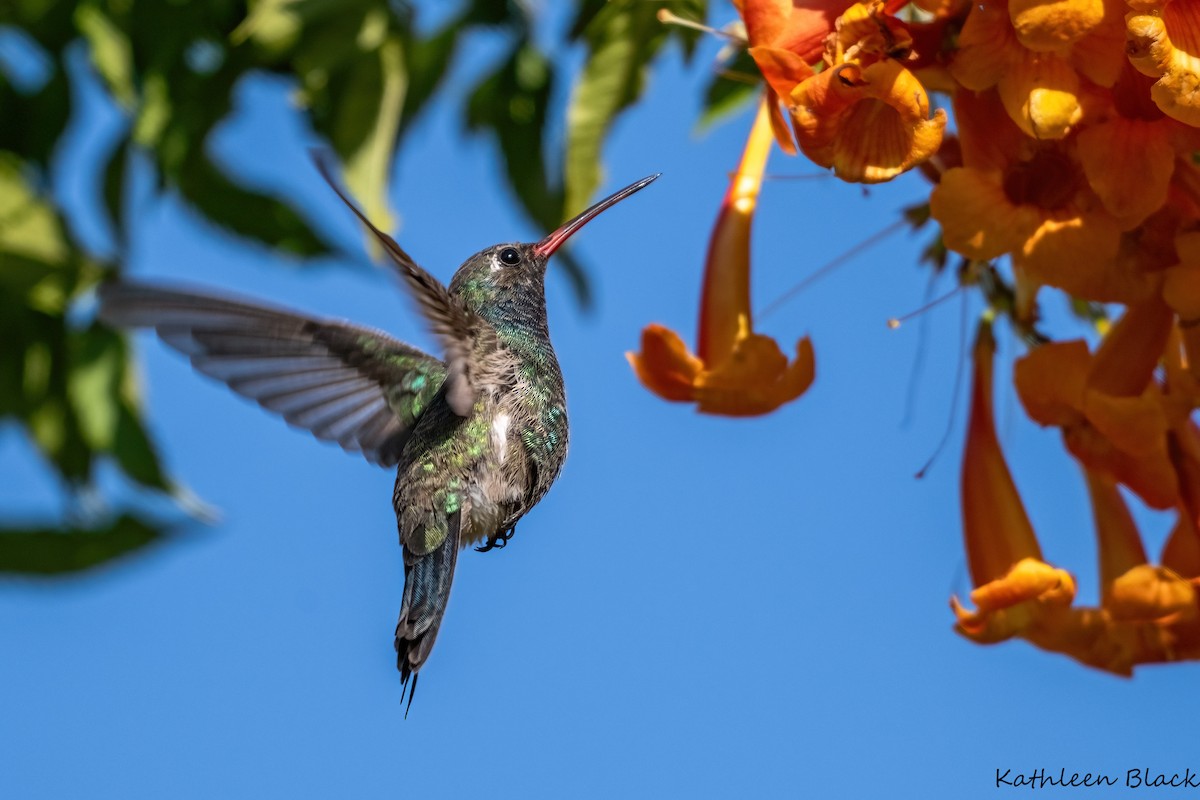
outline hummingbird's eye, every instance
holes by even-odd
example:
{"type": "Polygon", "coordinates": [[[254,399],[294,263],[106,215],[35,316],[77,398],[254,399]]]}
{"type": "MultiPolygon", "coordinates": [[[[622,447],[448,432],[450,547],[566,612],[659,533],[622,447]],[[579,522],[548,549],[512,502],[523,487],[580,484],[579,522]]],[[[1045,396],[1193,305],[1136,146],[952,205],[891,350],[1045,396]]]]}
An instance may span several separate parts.
{"type": "Polygon", "coordinates": [[[520,263],[521,257],[519,253],[516,249],[510,247],[502,250],[499,255],[500,260],[506,265],[510,266],[514,266],[520,263]]]}

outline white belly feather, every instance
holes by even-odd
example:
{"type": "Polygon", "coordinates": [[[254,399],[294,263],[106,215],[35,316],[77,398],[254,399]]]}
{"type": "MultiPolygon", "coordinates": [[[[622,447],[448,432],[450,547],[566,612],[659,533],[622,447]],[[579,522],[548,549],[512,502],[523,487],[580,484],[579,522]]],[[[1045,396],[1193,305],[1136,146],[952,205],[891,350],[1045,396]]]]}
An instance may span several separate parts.
{"type": "Polygon", "coordinates": [[[520,489],[505,481],[501,466],[509,455],[509,431],[512,417],[506,412],[501,412],[494,419],[490,431],[491,457],[481,460],[476,469],[475,479],[471,481],[467,499],[467,519],[462,534],[462,545],[467,546],[481,541],[499,531],[506,519],[505,504],[521,498],[520,489]]]}
{"type": "Polygon", "coordinates": [[[500,413],[495,418],[492,425],[491,432],[492,447],[495,453],[497,463],[503,464],[507,454],[508,442],[508,430],[510,423],[510,417],[508,413],[500,413]]]}

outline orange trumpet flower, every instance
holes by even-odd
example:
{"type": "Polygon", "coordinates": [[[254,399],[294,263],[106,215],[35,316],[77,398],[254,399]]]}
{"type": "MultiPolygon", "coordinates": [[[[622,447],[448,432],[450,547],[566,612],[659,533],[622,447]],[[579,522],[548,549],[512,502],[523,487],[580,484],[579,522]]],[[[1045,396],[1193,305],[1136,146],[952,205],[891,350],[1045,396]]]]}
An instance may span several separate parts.
{"type": "Polygon", "coordinates": [[[641,383],[665,400],[697,403],[701,413],[742,416],[765,414],[799,397],[815,379],[815,360],[811,342],[806,336],[797,343],[795,360],[791,364],[772,338],[752,332],[749,290],[751,224],[773,136],[766,102],[762,103],[739,166],[729,185],[710,242],[703,286],[697,353],[693,355],[676,332],[654,323],[642,330],[641,352],[626,354],[641,383]]]}

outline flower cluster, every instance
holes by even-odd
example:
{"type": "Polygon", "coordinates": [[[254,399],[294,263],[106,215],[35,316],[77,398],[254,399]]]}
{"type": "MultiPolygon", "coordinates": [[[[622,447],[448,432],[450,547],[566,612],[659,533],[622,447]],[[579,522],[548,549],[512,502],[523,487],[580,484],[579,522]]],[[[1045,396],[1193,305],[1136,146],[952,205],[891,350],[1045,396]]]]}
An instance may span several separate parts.
{"type": "Polygon", "coordinates": [[[691,354],[676,333],[657,324],[643,330],[641,352],[628,355],[640,381],[665,400],[696,402],[702,412],[741,416],[767,413],[802,395],[814,378],[815,362],[811,341],[801,338],[791,364],[773,340],[751,331],[749,231],[772,138],[789,155],[801,151],[810,159],[848,181],[877,182],[889,180],[931,157],[941,146],[947,115],[940,108],[931,116],[928,96],[920,81],[903,64],[912,57],[910,28],[885,12],[884,3],[810,2],[795,6],[790,0],[744,0],[738,5],[745,24],[747,50],[764,76],[765,97],[737,172],[732,178],[713,231],[706,264],[697,355],[691,354]]]}
{"type": "MultiPolygon", "coordinates": [[[[1200,434],[1190,416],[1200,400],[1194,375],[1200,354],[1194,328],[1200,317],[1200,210],[1195,152],[1200,145],[1200,96],[1194,91],[1200,76],[1200,5],[1174,0],[1163,2],[990,0],[970,6],[944,68],[956,84],[952,96],[962,164],[944,170],[930,197],[930,213],[941,225],[944,245],[970,259],[988,260],[1007,255],[1012,263],[1018,322],[1036,322],[1038,293],[1044,286],[1060,289],[1077,300],[1126,306],[1093,353],[1083,340],[1042,343],[1017,362],[1012,381],[1030,419],[1061,430],[1065,447],[1079,463],[1093,503],[1102,589],[1098,608],[1075,607],[1071,576],[1043,562],[991,428],[985,398],[975,396],[962,477],[965,540],[974,579],[973,612],[953,600],[958,632],[979,643],[1015,637],[1119,674],[1130,674],[1135,665],[1200,657],[1200,617],[1195,583],[1200,574],[1200,434]],[[1150,564],[1119,485],[1153,508],[1173,511],[1178,521],[1157,564],[1150,564]],[[1006,525],[980,521],[980,497],[1003,509],[1006,525]]],[[[976,347],[976,384],[988,382],[990,354],[983,343],[976,347]]]]}
{"type": "Polygon", "coordinates": [[[1184,366],[1182,342],[1168,307],[1156,297],[1130,309],[1111,329],[1093,355],[1082,340],[1042,345],[1017,362],[1015,386],[1027,413],[1039,423],[1060,427],[1067,448],[1079,462],[1092,501],[1102,591],[1099,607],[1074,607],[1075,581],[1069,573],[1046,563],[996,438],[991,407],[993,342],[989,325],[982,326],[975,346],[973,390],[962,472],[963,531],[974,588],[970,599],[976,610],[968,610],[954,597],[951,602],[960,634],[984,645],[1018,637],[1050,651],[1061,652],[1097,668],[1128,676],[1137,664],[1200,658],[1200,536],[1196,533],[1200,509],[1200,430],[1190,418],[1200,387],[1184,366]],[[1178,520],[1157,564],[1149,564],[1140,535],[1118,486],[1123,485],[1151,507],[1175,509],[1178,520]],[[1153,369],[1166,352],[1162,378],[1156,378],[1153,369]]]}
{"type": "Polygon", "coordinates": [[[765,80],[763,104],[714,230],[705,272],[698,351],[694,356],[675,333],[655,324],[643,332],[642,351],[629,357],[641,381],[664,399],[696,402],[702,412],[745,415],[766,413],[801,395],[815,376],[812,343],[802,339],[791,365],[773,340],[752,332],[749,293],[749,227],[771,141],[786,153],[799,153],[848,182],[888,181],[918,165],[934,181],[928,204],[945,248],[977,266],[1002,258],[1011,269],[1011,302],[992,308],[975,346],[973,395],[962,474],[963,531],[973,583],[972,610],[953,600],[958,632],[976,642],[991,643],[1017,637],[1100,668],[1127,675],[1138,664],[1200,657],[1200,432],[1191,415],[1200,402],[1200,3],[1189,0],[782,0],[734,0],[745,30],[745,47],[765,80]],[[1037,326],[1039,293],[1061,290],[1078,303],[1121,305],[1094,351],[1083,340],[1036,342],[1016,364],[1012,382],[1030,419],[1059,429],[1090,490],[1100,556],[1101,598],[1094,609],[1075,606],[1075,581],[1068,572],[1046,563],[1005,461],[992,423],[992,314],[1006,313],[1021,331],[1037,326]],[[1147,506],[1175,514],[1178,522],[1157,563],[1149,562],[1121,487],[1147,506]],[[954,136],[946,133],[948,110],[954,115],[954,136]]]}

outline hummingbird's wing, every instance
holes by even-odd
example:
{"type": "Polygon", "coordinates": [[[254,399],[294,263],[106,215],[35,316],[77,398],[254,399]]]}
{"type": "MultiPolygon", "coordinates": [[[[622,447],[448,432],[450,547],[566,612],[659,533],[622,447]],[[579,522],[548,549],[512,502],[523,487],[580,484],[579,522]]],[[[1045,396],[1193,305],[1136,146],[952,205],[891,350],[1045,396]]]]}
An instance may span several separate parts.
{"type": "Polygon", "coordinates": [[[188,356],[196,368],[321,439],[336,442],[349,452],[361,451],[370,462],[394,467],[418,417],[432,402],[448,372],[443,362],[382,332],[339,321],[324,320],[233,299],[131,283],[115,283],[100,287],[100,319],[120,327],[152,327],[168,345],[188,356]]]}
{"type": "Polygon", "coordinates": [[[443,344],[448,371],[445,384],[447,402],[456,415],[463,418],[470,413],[478,394],[474,380],[471,356],[478,341],[483,337],[495,338],[494,329],[467,308],[439,281],[420,266],[392,237],[375,226],[357,206],[345,195],[333,178],[324,160],[318,156],[315,161],[322,176],[334,191],[379,242],[398,270],[427,320],[432,331],[443,344]]]}

